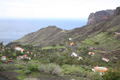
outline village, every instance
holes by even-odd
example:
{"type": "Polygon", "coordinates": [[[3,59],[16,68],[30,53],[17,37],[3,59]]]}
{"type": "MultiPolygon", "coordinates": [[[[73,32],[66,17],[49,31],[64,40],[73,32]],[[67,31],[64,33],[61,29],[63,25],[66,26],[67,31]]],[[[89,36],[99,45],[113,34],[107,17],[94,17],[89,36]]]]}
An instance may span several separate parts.
{"type": "MultiPolygon", "coordinates": [[[[72,76],[89,78],[88,74],[91,73],[95,75],[97,75],[101,78],[103,76],[99,76],[104,74],[112,69],[113,70],[119,67],[117,61],[119,59],[116,57],[111,59],[106,57],[102,57],[98,54],[95,51],[94,53],[94,48],[90,48],[86,49],[83,48],[77,49],[76,45],[73,41],[72,38],[69,38],[69,43],[68,41],[69,47],[70,48],[62,48],[64,47],[55,48],[53,48],[58,46],[53,46],[52,48],[48,49],[44,49],[37,47],[30,46],[18,45],[10,47],[6,47],[1,44],[0,54],[1,56],[1,61],[0,59],[1,64],[21,64],[19,65],[24,66],[24,64],[28,67],[30,67],[26,65],[31,65],[30,63],[32,63],[32,68],[26,72],[24,73],[27,74],[31,74],[31,72],[36,72],[37,70],[36,68],[40,69],[35,65],[39,66],[38,65],[40,61],[40,64],[48,65],[52,63],[59,65],[61,68],[66,65],[67,66],[67,65],[72,68],[73,66],[74,68],[72,72],[68,70],[69,73],[66,73],[67,67],[65,69],[64,67],[62,71],[56,70],[54,73],[43,71],[47,69],[42,70],[42,72],[52,74],[59,75],[70,75],[72,76]],[[77,73],[76,75],[76,69],[80,69],[77,71],[78,75],[77,73]],[[113,66],[113,61],[117,62],[115,63],[113,66]],[[82,51],[82,53],[78,53],[81,51],[82,51]],[[98,75],[98,72],[100,74],[98,75]],[[75,73],[74,71],[75,68],[75,73]],[[62,53],[61,51],[62,49],[62,53]],[[81,72],[82,70],[82,74],[81,72]]],[[[1,70],[2,70],[4,71],[5,70],[1,68],[1,70]]],[[[97,80],[96,78],[95,80],[97,80]]]]}

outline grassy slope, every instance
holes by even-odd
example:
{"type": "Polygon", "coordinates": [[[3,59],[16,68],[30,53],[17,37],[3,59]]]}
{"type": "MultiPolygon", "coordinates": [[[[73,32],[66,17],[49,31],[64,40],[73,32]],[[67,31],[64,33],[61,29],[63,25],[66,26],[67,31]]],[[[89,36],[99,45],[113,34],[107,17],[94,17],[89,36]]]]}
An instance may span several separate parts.
{"type": "Polygon", "coordinates": [[[85,44],[87,44],[85,45],[91,47],[89,46],[94,47],[96,47],[103,48],[108,51],[118,49],[116,48],[120,46],[119,43],[120,45],[120,41],[116,39],[114,35],[110,35],[109,32],[103,32],[93,37],[85,39],[85,40],[81,42],[85,44]],[[99,44],[94,44],[97,43],[99,44]]]}

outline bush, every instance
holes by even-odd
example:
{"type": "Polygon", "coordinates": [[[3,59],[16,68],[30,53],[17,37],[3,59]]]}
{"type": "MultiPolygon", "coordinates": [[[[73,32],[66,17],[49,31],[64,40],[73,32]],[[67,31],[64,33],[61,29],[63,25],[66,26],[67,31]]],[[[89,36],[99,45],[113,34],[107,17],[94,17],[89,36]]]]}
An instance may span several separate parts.
{"type": "Polygon", "coordinates": [[[28,64],[27,69],[34,72],[34,71],[38,71],[38,65],[36,64],[28,64]]]}
{"type": "Polygon", "coordinates": [[[26,67],[20,64],[15,64],[16,67],[20,70],[24,69],[26,67]]]}
{"type": "Polygon", "coordinates": [[[50,74],[59,75],[60,71],[61,73],[61,68],[59,67],[60,66],[55,64],[51,63],[49,64],[43,64],[39,65],[38,70],[41,72],[49,73],[50,74]]]}
{"type": "Polygon", "coordinates": [[[23,79],[26,80],[40,80],[36,78],[25,78],[27,79],[23,79]]]}
{"type": "Polygon", "coordinates": [[[0,71],[5,71],[5,66],[4,65],[0,65],[0,71]]]}
{"type": "Polygon", "coordinates": [[[90,72],[87,74],[87,78],[89,78],[91,80],[103,80],[101,74],[100,76],[99,72],[90,72]]]}
{"type": "Polygon", "coordinates": [[[6,66],[5,64],[5,69],[8,70],[17,70],[17,67],[13,64],[7,64],[6,66]]]}
{"type": "Polygon", "coordinates": [[[107,72],[102,76],[104,80],[120,80],[120,71],[113,71],[111,70],[107,72]]]}
{"type": "Polygon", "coordinates": [[[13,70],[17,70],[17,67],[15,65],[11,64],[3,64],[1,65],[0,66],[0,71],[4,71],[13,70]]]}
{"type": "Polygon", "coordinates": [[[95,42],[96,45],[99,45],[99,42],[95,42]]]}
{"type": "Polygon", "coordinates": [[[66,75],[69,75],[79,77],[86,77],[87,73],[88,72],[84,70],[86,69],[81,68],[83,67],[72,65],[74,66],[68,65],[63,65],[62,68],[62,73],[66,75]]]}
{"type": "Polygon", "coordinates": [[[29,70],[25,70],[25,74],[30,74],[32,72],[29,70]]]}

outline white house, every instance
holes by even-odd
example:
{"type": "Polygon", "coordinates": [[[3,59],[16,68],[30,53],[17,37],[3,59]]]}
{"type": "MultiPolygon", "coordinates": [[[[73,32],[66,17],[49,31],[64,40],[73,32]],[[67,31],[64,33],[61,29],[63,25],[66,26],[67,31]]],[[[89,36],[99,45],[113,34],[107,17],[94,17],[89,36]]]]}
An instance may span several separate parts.
{"type": "Polygon", "coordinates": [[[109,59],[107,58],[102,58],[103,61],[109,62],[109,59]]]}
{"type": "Polygon", "coordinates": [[[74,52],[72,52],[71,56],[77,57],[78,55],[74,52]]]}
{"type": "Polygon", "coordinates": [[[67,38],[70,40],[72,40],[72,38],[67,38]]]}
{"type": "Polygon", "coordinates": [[[25,50],[20,47],[15,47],[15,50],[21,51],[22,54],[23,52],[25,50]]]}
{"type": "Polygon", "coordinates": [[[6,56],[2,56],[2,60],[6,60],[6,56]]]}
{"type": "Polygon", "coordinates": [[[90,52],[87,54],[94,56],[96,54],[94,52],[90,52]]]}
{"type": "Polygon", "coordinates": [[[82,57],[78,57],[78,60],[83,60],[83,58],[82,57]]]}

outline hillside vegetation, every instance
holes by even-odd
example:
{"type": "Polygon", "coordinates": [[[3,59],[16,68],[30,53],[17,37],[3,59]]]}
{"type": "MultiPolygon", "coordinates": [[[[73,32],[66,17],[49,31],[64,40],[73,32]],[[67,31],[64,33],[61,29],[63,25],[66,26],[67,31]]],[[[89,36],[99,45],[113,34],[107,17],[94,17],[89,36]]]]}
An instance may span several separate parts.
{"type": "Polygon", "coordinates": [[[11,71],[16,73],[20,75],[15,77],[20,80],[29,80],[30,78],[38,80],[68,80],[120,80],[120,7],[118,7],[119,10],[115,10],[114,14],[112,15],[107,19],[94,24],[84,26],[80,28],[76,28],[72,30],[63,30],[58,28],[54,26],[50,26],[39,30],[39,31],[26,35],[22,38],[13,42],[12,42],[6,46],[4,46],[1,42],[0,47],[0,56],[3,60],[0,61],[0,71],[3,72],[11,72],[11,71]],[[4,60],[4,57],[6,57],[6,60],[4,60]]]}

